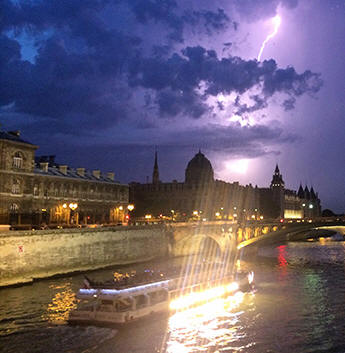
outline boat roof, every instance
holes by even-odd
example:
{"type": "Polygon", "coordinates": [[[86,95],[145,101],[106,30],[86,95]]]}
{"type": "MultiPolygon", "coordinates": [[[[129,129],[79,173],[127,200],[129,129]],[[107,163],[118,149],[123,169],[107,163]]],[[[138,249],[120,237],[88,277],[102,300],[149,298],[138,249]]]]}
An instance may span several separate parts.
{"type": "Polygon", "coordinates": [[[119,290],[113,289],[79,289],[77,296],[78,298],[83,299],[94,298],[98,297],[103,298],[113,298],[128,297],[136,295],[144,294],[162,289],[168,289],[169,284],[170,280],[165,280],[167,281],[162,281],[138,286],[119,290]]]}

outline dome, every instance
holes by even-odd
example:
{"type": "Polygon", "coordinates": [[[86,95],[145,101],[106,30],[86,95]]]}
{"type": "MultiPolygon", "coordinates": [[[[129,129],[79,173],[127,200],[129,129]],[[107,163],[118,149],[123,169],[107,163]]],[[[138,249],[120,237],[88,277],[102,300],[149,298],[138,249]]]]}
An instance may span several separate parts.
{"type": "Polygon", "coordinates": [[[189,184],[198,184],[202,183],[202,184],[210,182],[214,180],[214,174],[212,166],[209,160],[199,151],[190,161],[187,166],[185,173],[185,182],[189,184]]]}

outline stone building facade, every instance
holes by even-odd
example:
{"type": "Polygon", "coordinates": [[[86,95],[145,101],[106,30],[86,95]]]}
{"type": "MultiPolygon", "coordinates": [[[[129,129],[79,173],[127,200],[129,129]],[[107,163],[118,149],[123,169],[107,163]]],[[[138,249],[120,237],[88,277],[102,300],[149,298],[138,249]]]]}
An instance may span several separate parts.
{"type": "Polygon", "coordinates": [[[238,182],[230,183],[214,179],[214,174],[212,166],[209,160],[199,151],[189,162],[185,171],[185,182],[180,182],[174,181],[170,183],[163,183],[159,181],[159,175],[156,155],[152,183],[140,184],[142,183],[130,183],[130,199],[135,205],[135,217],[143,217],[148,214],[155,217],[166,216],[179,220],[183,220],[191,218],[198,219],[236,219],[258,217],[259,198],[255,188],[251,185],[242,186],[238,182]]]}
{"type": "Polygon", "coordinates": [[[38,147],[22,139],[19,132],[6,132],[0,131],[0,224],[10,224],[14,226],[26,225],[39,226],[43,224],[52,225],[63,225],[97,223],[115,223],[122,222],[126,214],[129,193],[128,186],[115,181],[113,173],[102,174],[99,170],[88,171],[83,168],[71,168],[66,165],[56,164],[53,156],[35,158],[35,154],[38,147]]]}
{"type": "Polygon", "coordinates": [[[185,171],[185,182],[178,182],[164,183],[159,180],[157,153],[155,159],[152,183],[130,183],[130,200],[136,205],[135,216],[140,217],[150,214],[154,217],[165,216],[176,219],[225,219],[238,221],[285,218],[312,218],[320,215],[321,210],[320,201],[315,194],[307,200],[298,192],[284,188],[286,187],[277,165],[269,188],[254,187],[250,184],[245,186],[235,182],[231,183],[214,179],[214,173],[210,161],[199,151],[189,162],[185,171]]]}

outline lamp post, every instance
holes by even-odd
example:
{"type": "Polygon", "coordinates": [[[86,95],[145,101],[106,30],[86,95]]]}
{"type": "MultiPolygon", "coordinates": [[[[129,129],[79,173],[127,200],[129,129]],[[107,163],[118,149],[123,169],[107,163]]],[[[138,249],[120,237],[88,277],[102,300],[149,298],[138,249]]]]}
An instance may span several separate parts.
{"type": "MultiPolygon", "coordinates": [[[[129,212],[133,211],[135,207],[134,206],[133,204],[129,204],[127,207],[128,211],[129,212]]],[[[126,218],[126,219],[127,224],[130,220],[130,215],[131,214],[127,213],[126,218]]]]}
{"type": "MultiPolygon", "coordinates": [[[[68,219],[68,223],[72,223],[73,224],[75,220],[76,225],[77,223],[78,225],[78,213],[74,213],[77,208],[78,208],[78,204],[73,202],[72,202],[70,203],[69,203],[68,207],[70,210],[70,215],[68,219]]],[[[62,207],[65,209],[67,209],[67,205],[65,202],[62,207]]]]}

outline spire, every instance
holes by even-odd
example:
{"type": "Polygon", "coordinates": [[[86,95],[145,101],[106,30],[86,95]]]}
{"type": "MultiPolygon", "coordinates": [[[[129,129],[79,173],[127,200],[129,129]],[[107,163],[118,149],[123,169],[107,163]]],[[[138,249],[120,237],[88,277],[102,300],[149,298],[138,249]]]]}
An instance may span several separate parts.
{"type": "Polygon", "coordinates": [[[152,182],[154,184],[158,184],[159,182],[159,172],[158,165],[157,150],[155,150],[155,159],[153,171],[152,182]]]}
{"type": "Polygon", "coordinates": [[[310,198],[310,193],[308,187],[306,186],[304,190],[305,196],[305,198],[309,200],[310,198]]]}
{"type": "Polygon", "coordinates": [[[284,189],[285,184],[279,170],[278,164],[277,163],[275,169],[271,183],[271,188],[274,187],[283,187],[284,189]]]}
{"type": "Polygon", "coordinates": [[[313,187],[311,187],[310,194],[311,199],[314,200],[317,198],[314,190],[313,187]]]}
{"type": "Polygon", "coordinates": [[[304,191],[302,185],[300,184],[297,194],[300,199],[304,199],[305,197],[304,191]]]}

